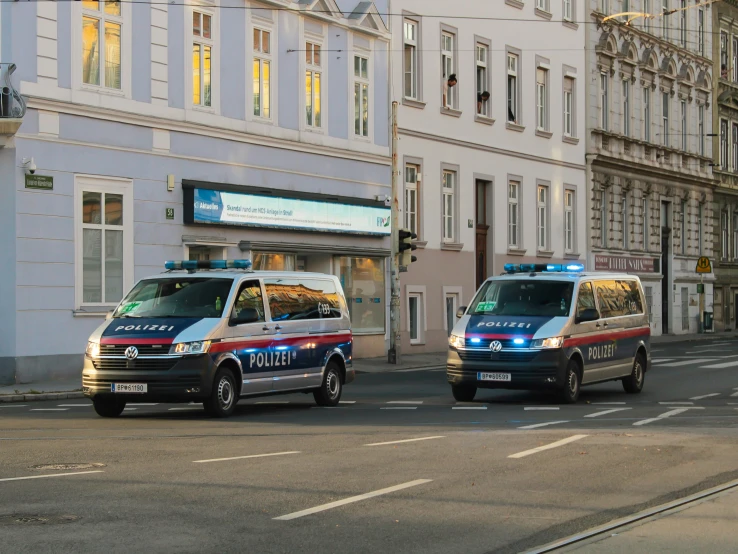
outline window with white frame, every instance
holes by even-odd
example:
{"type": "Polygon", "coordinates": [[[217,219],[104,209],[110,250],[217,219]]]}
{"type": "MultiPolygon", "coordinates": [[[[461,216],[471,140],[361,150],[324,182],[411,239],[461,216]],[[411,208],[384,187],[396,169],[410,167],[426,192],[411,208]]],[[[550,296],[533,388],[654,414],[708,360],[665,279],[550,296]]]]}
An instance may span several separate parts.
{"type": "Polygon", "coordinates": [[[443,107],[457,109],[456,96],[457,87],[450,87],[447,82],[450,76],[456,73],[456,66],[454,53],[455,43],[455,35],[448,32],[442,32],[441,37],[441,53],[442,75],[443,80],[442,87],[442,103],[443,107]]]}
{"type": "Polygon", "coordinates": [[[724,260],[728,259],[728,254],[729,250],[728,245],[729,236],[728,223],[728,213],[724,211],[721,214],[721,256],[724,260]]]}
{"type": "Polygon", "coordinates": [[[539,185],[537,189],[537,247],[539,251],[544,251],[548,250],[548,223],[549,219],[548,214],[548,206],[549,186],[539,185]]]}
{"type": "Polygon", "coordinates": [[[121,1],[101,1],[83,0],[82,5],[82,82],[87,85],[116,90],[122,90],[122,38],[123,15],[121,1]]]}
{"type": "Polygon", "coordinates": [[[698,105],[698,130],[699,152],[700,156],[704,156],[705,150],[704,146],[705,126],[705,112],[704,105],[698,105]]]}
{"type": "Polygon", "coordinates": [[[508,185],[508,248],[517,249],[521,248],[520,237],[520,183],[515,181],[510,181],[508,185]]]}
{"type": "Polygon", "coordinates": [[[476,43],[476,59],[475,63],[476,71],[477,112],[477,113],[485,117],[490,117],[489,99],[483,98],[483,93],[487,92],[489,95],[489,71],[488,67],[489,59],[489,48],[486,44],[476,43]]]}
{"type": "Polygon", "coordinates": [[[563,84],[564,91],[563,95],[564,105],[564,135],[568,137],[575,137],[574,120],[574,79],[570,77],[564,77],[563,84]]]}
{"type": "Polygon", "coordinates": [[[600,205],[600,215],[601,237],[601,248],[607,248],[608,244],[608,229],[609,223],[607,202],[608,202],[607,190],[601,190],[599,195],[600,205]]]}
{"type": "Polygon", "coordinates": [[[129,182],[98,181],[78,178],[75,187],[75,215],[77,263],[76,279],[77,306],[110,306],[119,302],[130,285],[132,266],[132,235],[133,231],[132,202],[132,189],[129,182]]]}
{"type": "Polygon", "coordinates": [[[537,129],[547,131],[548,127],[548,70],[542,67],[538,67],[536,71],[536,99],[537,113],[536,120],[537,129]]]}
{"type": "MultiPolygon", "coordinates": [[[[671,22],[666,16],[661,18],[662,32],[662,37],[666,40],[670,40],[670,26],[671,22]]],[[[669,0],[661,0],[661,12],[665,13],[669,12],[669,0]]]]}
{"type": "Polygon", "coordinates": [[[686,201],[682,200],[681,205],[680,245],[681,254],[685,255],[687,252],[687,234],[688,212],[688,206],[686,201]]]}
{"type": "Polygon", "coordinates": [[[576,220],[575,215],[575,191],[570,189],[566,189],[564,195],[564,247],[565,253],[570,254],[575,252],[575,224],[576,220]]]}
{"type": "Polygon", "coordinates": [[[705,14],[704,9],[700,8],[698,10],[698,52],[702,55],[704,55],[705,47],[705,14]]]}
{"type": "Polygon", "coordinates": [[[192,58],[193,83],[192,100],[194,106],[212,107],[212,82],[213,36],[213,15],[194,10],[192,30],[193,35],[192,58]]]}
{"type": "Polygon", "coordinates": [[[563,17],[564,21],[573,21],[573,0],[563,0],[563,17]]]}
{"type": "Polygon", "coordinates": [[[728,171],[729,155],[728,132],[728,121],[722,118],[720,121],[720,168],[724,171],[728,171]]]}
{"type": "Polygon", "coordinates": [[[609,96],[608,92],[609,84],[609,76],[605,73],[600,73],[600,100],[599,104],[600,114],[600,128],[606,131],[609,130],[609,96]]]}
{"type": "Polygon", "coordinates": [[[698,220],[697,237],[698,251],[699,255],[703,255],[703,205],[701,202],[698,207],[698,220]]]}
{"type": "Polygon", "coordinates": [[[270,108],[271,104],[271,32],[260,28],[254,27],[253,32],[253,107],[253,112],[254,116],[269,119],[271,116],[270,108]]]}
{"type": "Polygon", "coordinates": [[[646,142],[651,142],[651,124],[652,120],[651,109],[651,88],[647,86],[642,88],[643,96],[643,137],[646,142]]]}
{"type": "Polygon", "coordinates": [[[410,344],[421,344],[423,341],[424,330],[423,325],[424,320],[423,315],[424,296],[422,292],[410,292],[408,295],[408,328],[410,344]]]}
{"type": "Polygon", "coordinates": [[[680,0],[681,3],[680,8],[681,9],[680,13],[679,26],[680,44],[683,48],[687,48],[687,25],[688,17],[687,0],[680,0]]]}
{"type": "Polygon", "coordinates": [[[306,40],[305,46],[306,56],[305,90],[306,126],[314,128],[322,128],[322,74],[321,45],[306,40]]]}
{"type": "Polygon", "coordinates": [[[550,12],[549,0],[536,0],[536,8],[542,11],[549,12],[550,12]]]}
{"type": "Polygon", "coordinates": [[[507,53],[507,95],[508,121],[514,123],[520,123],[520,116],[518,108],[519,100],[519,83],[518,79],[519,63],[519,56],[512,53],[507,53]]]}
{"type": "Polygon", "coordinates": [[[459,299],[459,294],[455,293],[444,293],[445,307],[445,314],[447,335],[450,336],[452,332],[456,319],[456,313],[458,309],[459,299]]]}
{"type": "Polygon", "coordinates": [[[738,123],[732,123],[732,166],[730,169],[735,172],[738,172],[738,123]]]}
{"type": "Polygon", "coordinates": [[[642,233],[641,237],[642,241],[642,247],[644,251],[648,249],[648,234],[650,229],[650,225],[649,202],[647,196],[643,196],[642,201],[642,233]]]}
{"type": "Polygon", "coordinates": [[[455,205],[456,173],[448,170],[443,170],[442,177],[442,217],[443,233],[442,238],[444,243],[453,243],[455,239],[455,205]]]}
{"type": "Polygon", "coordinates": [[[732,217],[732,259],[737,261],[738,257],[738,213],[733,212],[732,217]]]}
{"type": "Polygon", "coordinates": [[[630,81],[626,79],[622,81],[622,91],[623,113],[623,134],[626,136],[630,136],[631,122],[631,114],[630,81]]]}
{"type": "Polygon", "coordinates": [[[369,61],[367,57],[361,56],[354,56],[354,132],[356,136],[365,137],[369,137],[369,68],[368,70],[369,61]]]}
{"type": "Polygon", "coordinates": [[[403,62],[404,84],[404,97],[410,99],[416,100],[420,98],[419,93],[419,27],[419,23],[416,21],[405,19],[403,23],[403,62]]]}
{"type": "Polygon", "coordinates": [[[665,146],[670,146],[670,141],[669,139],[670,135],[669,102],[670,102],[669,93],[665,92],[662,95],[662,144],[665,146]]]}
{"type": "Polygon", "coordinates": [[[681,133],[681,148],[684,152],[688,150],[688,120],[687,105],[686,101],[680,101],[681,133]]]}
{"type": "Polygon", "coordinates": [[[629,205],[629,199],[627,194],[628,193],[624,191],[622,195],[621,203],[621,211],[622,239],[622,243],[623,249],[628,249],[630,236],[629,229],[630,220],[629,205]]]}
{"type": "Polygon", "coordinates": [[[420,167],[415,164],[406,164],[405,169],[405,195],[404,210],[405,227],[420,237],[419,226],[420,213],[419,204],[420,183],[418,178],[420,173],[420,167]]]}

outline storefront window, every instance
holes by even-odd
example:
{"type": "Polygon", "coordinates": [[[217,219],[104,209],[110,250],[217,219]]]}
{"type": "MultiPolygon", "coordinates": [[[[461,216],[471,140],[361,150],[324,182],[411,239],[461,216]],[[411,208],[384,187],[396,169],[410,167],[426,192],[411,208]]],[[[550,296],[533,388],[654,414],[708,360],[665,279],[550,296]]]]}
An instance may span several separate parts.
{"type": "Polygon", "coordinates": [[[253,257],[253,270],[270,271],[295,271],[295,260],[296,256],[292,254],[281,254],[259,253],[255,253],[253,257]]]}
{"type": "Polygon", "coordinates": [[[340,279],[348,303],[354,333],[368,333],[385,334],[385,287],[384,260],[380,258],[365,258],[337,257],[334,265],[336,273],[340,279]]]}

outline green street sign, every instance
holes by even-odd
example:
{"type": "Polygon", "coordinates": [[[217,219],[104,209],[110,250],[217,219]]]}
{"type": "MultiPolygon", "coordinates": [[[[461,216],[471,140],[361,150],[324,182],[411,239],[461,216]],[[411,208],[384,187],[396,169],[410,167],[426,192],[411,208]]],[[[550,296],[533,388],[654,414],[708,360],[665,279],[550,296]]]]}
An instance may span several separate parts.
{"type": "Polygon", "coordinates": [[[25,188],[34,189],[49,190],[53,190],[53,177],[49,176],[45,176],[25,174],[25,188]]]}
{"type": "Polygon", "coordinates": [[[174,208],[166,208],[166,219],[171,220],[175,219],[174,218],[174,208]]]}

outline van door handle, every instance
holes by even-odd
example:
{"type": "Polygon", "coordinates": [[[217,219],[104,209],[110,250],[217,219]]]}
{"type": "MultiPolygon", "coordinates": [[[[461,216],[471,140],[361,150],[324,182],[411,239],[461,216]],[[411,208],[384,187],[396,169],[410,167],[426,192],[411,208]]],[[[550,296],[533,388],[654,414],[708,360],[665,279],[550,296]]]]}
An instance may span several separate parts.
{"type": "Polygon", "coordinates": [[[275,327],[275,330],[281,330],[282,328],[278,323],[275,327]]]}

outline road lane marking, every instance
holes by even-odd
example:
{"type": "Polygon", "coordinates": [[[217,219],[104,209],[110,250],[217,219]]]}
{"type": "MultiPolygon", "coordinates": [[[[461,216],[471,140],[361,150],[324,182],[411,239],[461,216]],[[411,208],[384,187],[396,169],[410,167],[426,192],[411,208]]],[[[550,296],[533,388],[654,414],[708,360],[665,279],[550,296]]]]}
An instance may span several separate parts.
{"type": "Polygon", "coordinates": [[[609,414],[614,413],[621,411],[627,410],[631,410],[633,408],[627,407],[623,408],[615,408],[602,411],[590,414],[583,416],[586,418],[593,418],[598,417],[609,414]]]}
{"type": "Polygon", "coordinates": [[[354,404],[357,402],[355,401],[339,401],[339,404],[354,404]]]}
{"type": "Polygon", "coordinates": [[[19,408],[26,407],[29,405],[15,405],[1,406],[0,404],[0,408],[19,408]]]}
{"type": "Polygon", "coordinates": [[[418,406],[396,406],[394,407],[381,407],[380,410],[416,410],[418,406]]]}
{"type": "Polygon", "coordinates": [[[712,397],[719,396],[720,396],[720,393],[710,393],[712,394],[707,394],[699,396],[691,397],[690,400],[700,400],[712,397]]]}
{"type": "Polygon", "coordinates": [[[439,439],[446,437],[444,436],[432,436],[428,437],[424,437],[409,439],[376,443],[365,444],[364,446],[379,446],[397,444],[414,442],[439,439]]]}
{"type": "Polygon", "coordinates": [[[673,361],[676,360],[673,358],[667,358],[663,359],[656,359],[652,360],[652,364],[660,364],[673,361]]]}
{"type": "Polygon", "coordinates": [[[201,408],[189,407],[177,407],[173,408],[169,408],[169,411],[201,411],[201,408]]]}
{"type": "Polygon", "coordinates": [[[387,404],[419,404],[417,405],[423,404],[423,401],[388,401],[387,404]]]}
{"type": "Polygon", "coordinates": [[[260,405],[275,405],[288,404],[291,402],[287,401],[260,401],[255,403],[255,404],[260,405]]]}
{"type": "Polygon", "coordinates": [[[442,366],[428,366],[430,367],[414,368],[404,369],[395,371],[396,373],[403,372],[408,372],[431,371],[444,370],[446,369],[442,366]]]}
{"type": "Polygon", "coordinates": [[[210,459],[193,461],[192,463],[206,463],[228,461],[244,459],[248,459],[268,457],[297,454],[302,453],[298,451],[286,451],[288,452],[283,452],[262,454],[233,457],[214,459],[210,459]]]}
{"type": "Polygon", "coordinates": [[[592,405],[624,405],[627,403],[625,402],[593,402],[592,405]]]}
{"type": "Polygon", "coordinates": [[[521,452],[508,456],[508,458],[513,458],[517,459],[525,457],[543,451],[559,447],[582,439],[587,437],[589,435],[575,435],[564,439],[539,447],[521,452]]]}
{"type": "Polygon", "coordinates": [[[322,505],[274,518],[274,520],[288,521],[316,513],[379,496],[384,495],[401,490],[432,482],[430,479],[420,479],[371,492],[322,505]]]}
{"type": "Polygon", "coordinates": [[[91,407],[94,405],[91,403],[87,404],[63,404],[57,406],[59,407],[91,407]]]}
{"type": "Polygon", "coordinates": [[[659,402],[660,405],[692,405],[695,403],[690,401],[689,402],[685,401],[676,401],[670,402],[672,401],[668,402],[659,402]]]}
{"type": "Polygon", "coordinates": [[[686,407],[682,408],[675,409],[660,415],[655,418],[652,418],[638,421],[632,424],[635,426],[641,426],[650,423],[668,418],[674,415],[677,415],[688,411],[694,409],[705,409],[701,407],[686,407]]]}
{"type": "Polygon", "coordinates": [[[138,409],[136,408],[130,408],[126,407],[125,409],[124,407],[124,411],[135,411],[138,409]]]}
{"type": "Polygon", "coordinates": [[[36,408],[38,409],[32,409],[29,411],[68,411],[68,408],[46,408],[40,409],[36,408]]]}
{"type": "Polygon", "coordinates": [[[487,406],[455,406],[451,408],[453,409],[451,410],[487,410],[487,406]]]}
{"type": "MultiPolygon", "coordinates": [[[[661,364],[662,367],[678,367],[696,364],[699,363],[713,362],[716,361],[713,357],[709,359],[696,359],[686,360],[661,364]]],[[[734,363],[738,366],[738,361],[734,363]]]]}
{"type": "Polygon", "coordinates": [[[105,472],[101,470],[96,470],[94,471],[90,471],[70,473],[66,473],[43,475],[39,475],[22,477],[8,478],[0,478],[0,482],[4,482],[26,480],[59,477],[90,474],[101,473],[105,472]]]}
{"type": "Polygon", "coordinates": [[[547,410],[552,411],[559,410],[559,407],[524,407],[525,412],[526,411],[542,411],[547,410]]]}
{"type": "Polygon", "coordinates": [[[155,406],[160,405],[157,403],[135,403],[136,406],[155,406]]]}
{"type": "Polygon", "coordinates": [[[738,391],[733,393],[732,392],[731,397],[738,397],[738,391]]]}
{"type": "MultiPolygon", "coordinates": [[[[733,361],[729,362],[725,362],[711,365],[701,366],[700,369],[721,369],[738,366],[738,361],[733,361]]],[[[706,362],[713,361],[715,360],[704,360],[706,362]]]]}
{"type": "Polygon", "coordinates": [[[549,422],[531,425],[520,427],[517,429],[534,429],[551,425],[567,423],[570,421],[552,421],[554,422],[549,422]]]}

